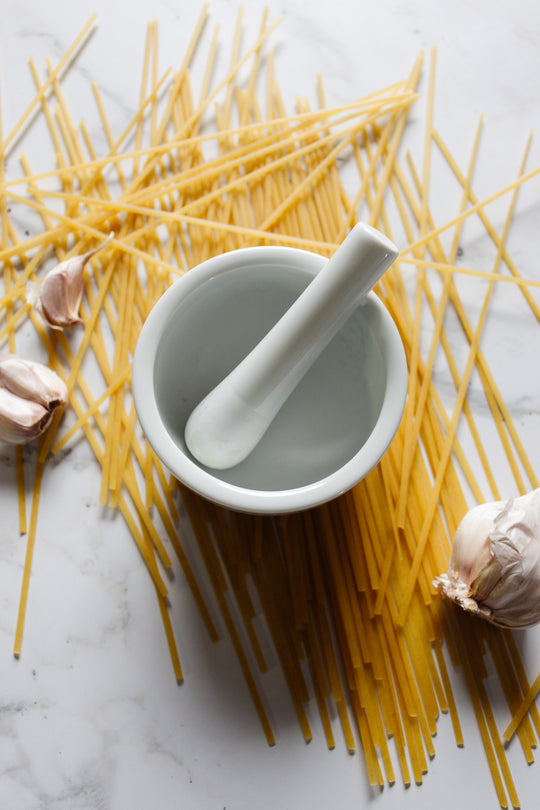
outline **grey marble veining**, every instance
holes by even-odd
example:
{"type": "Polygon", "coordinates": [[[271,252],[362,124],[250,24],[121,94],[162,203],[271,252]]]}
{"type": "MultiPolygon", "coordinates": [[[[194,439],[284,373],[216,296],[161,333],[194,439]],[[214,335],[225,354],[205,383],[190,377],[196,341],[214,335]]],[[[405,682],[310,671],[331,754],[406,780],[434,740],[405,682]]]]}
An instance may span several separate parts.
{"type": "MultiPolygon", "coordinates": [[[[78,442],[48,470],[44,486],[21,658],[15,661],[12,651],[25,545],[18,532],[13,452],[0,446],[0,809],[5,810],[319,810],[366,807],[383,810],[497,806],[472,713],[462,717],[468,745],[458,750],[445,717],[437,736],[437,756],[421,789],[403,790],[400,784],[377,795],[368,790],[361,756],[348,756],[340,739],[336,752],[327,751],[314,708],[307,708],[316,733],[309,747],[303,742],[279,667],[274,663],[263,683],[278,741],[273,749],[267,747],[230,643],[211,644],[180,568],[175,565],[171,591],[171,613],[181,652],[186,682],[179,687],[175,682],[151,582],[124,522],[99,506],[99,469],[88,448],[78,442]]],[[[515,178],[528,130],[540,131],[540,7],[535,3],[399,0],[366,5],[349,0],[269,1],[270,17],[285,16],[273,40],[277,77],[289,108],[298,94],[316,102],[316,74],[324,76],[328,103],[341,104],[407,76],[420,50],[438,46],[436,125],[466,166],[479,113],[485,113],[485,130],[474,184],[487,195],[515,178]]],[[[26,62],[31,55],[42,72],[47,55],[57,60],[94,9],[100,23],[69,73],[70,86],[80,89],[74,111],[97,134],[99,127],[86,82],[92,76],[101,86],[115,132],[120,130],[138,106],[138,86],[146,23],[154,17],[160,20],[161,68],[179,64],[200,9],[186,3],[97,0],[88,9],[63,0],[4,2],[0,32],[3,130],[8,130],[35,92],[26,62]]],[[[481,344],[536,467],[540,470],[540,327],[515,290],[498,289],[481,344]]],[[[508,242],[524,276],[538,278],[540,178],[524,190],[508,242]]],[[[537,807],[538,764],[528,768],[515,745],[508,753],[525,810],[537,807]]],[[[464,229],[462,265],[490,268],[495,250],[464,229]]],[[[232,42],[237,4],[215,0],[205,35],[219,22],[222,42],[232,42]]],[[[445,175],[433,173],[432,198],[444,212],[456,211],[459,200],[445,175]]],[[[494,454],[498,452],[478,378],[472,375],[470,397],[494,454]]],[[[532,630],[522,642],[531,677],[540,670],[540,634],[532,630]]],[[[245,7],[245,42],[253,42],[265,3],[258,1],[245,7]]],[[[455,394],[443,359],[437,359],[433,373],[450,409],[455,394]]],[[[51,151],[39,127],[33,155],[33,171],[48,169],[51,151]]],[[[423,105],[410,118],[415,160],[422,154],[423,105]]],[[[462,363],[467,358],[458,324],[448,324],[448,335],[462,363]]],[[[468,279],[471,299],[479,311],[485,283],[468,279]]],[[[18,174],[17,143],[8,156],[8,171],[18,174]]],[[[534,139],[528,166],[540,166],[540,148],[534,139]]],[[[35,463],[35,450],[24,450],[30,482],[35,463]]],[[[218,58],[227,65],[230,53],[221,45],[218,58]]],[[[210,609],[220,617],[208,587],[210,609]]],[[[511,480],[501,461],[501,480],[511,480]]],[[[429,321],[422,339],[429,345],[429,321]]]]}

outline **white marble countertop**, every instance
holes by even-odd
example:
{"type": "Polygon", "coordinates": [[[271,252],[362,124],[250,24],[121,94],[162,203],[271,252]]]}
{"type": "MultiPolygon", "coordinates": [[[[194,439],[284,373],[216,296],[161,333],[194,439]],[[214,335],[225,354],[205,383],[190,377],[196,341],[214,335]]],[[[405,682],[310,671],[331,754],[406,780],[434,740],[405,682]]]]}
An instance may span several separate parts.
{"type": "MultiPolygon", "coordinates": [[[[179,687],[173,677],[153,587],[125,524],[99,506],[99,471],[90,449],[82,442],[49,469],[44,485],[22,653],[16,661],[12,652],[25,542],[19,535],[12,454],[0,450],[0,806],[6,810],[310,810],[371,808],[382,810],[498,806],[471,712],[462,714],[467,746],[456,749],[447,717],[440,720],[436,755],[423,785],[405,790],[399,783],[374,795],[368,788],[361,755],[350,756],[342,744],[328,752],[313,708],[310,718],[316,733],[310,745],[304,743],[278,666],[272,667],[262,685],[278,741],[268,748],[229,642],[210,643],[188,587],[179,574],[174,585],[174,613],[185,678],[179,687]]],[[[529,130],[540,133],[540,7],[537,2],[389,0],[364,5],[353,0],[269,1],[270,17],[284,16],[272,39],[277,77],[289,107],[297,94],[315,100],[316,74],[322,73],[329,103],[344,103],[406,76],[420,50],[438,49],[435,123],[461,161],[467,161],[479,115],[484,114],[484,135],[475,181],[484,196],[514,180],[529,130]]],[[[199,13],[199,4],[158,0],[153,3],[95,0],[91,6],[57,0],[4,1],[0,29],[0,84],[4,130],[8,131],[34,92],[27,61],[31,56],[42,71],[46,56],[58,60],[93,11],[98,13],[98,27],[66,79],[73,90],[94,78],[101,88],[117,132],[139,104],[132,73],[140,67],[147,21],[159,19],[161,66],[178,65],[199,13]]],[[[500,293],[490,322],[488,339],[497,377],[537,470],[540,474],[540,325],[531,317],[516,318],[509,307],[513,298],[500,293]]],[[[524,276],[540,279],[540,180],[533,180],[524,190],[508,242],[524,276]]],[[[516,745],[508,754],[524,810],[538,807],[539,763],[528,767],[516,745]]],[[[220,25],[220,42],[231,40],[238,7],[227,0],[212,0],[209,20],[220,25]]],[[[531,629],[522,642],[532,677],[540,670],[540,633],[531,629]]],[[[264,4],[256,0],[245,7],[246,42],[254,41],[264,4]]],[[[410,144],[417,157],[422,154],[422,107],[412,115],[410,144]]],[[[76,112],[92,128],[97,122],[82,89],[76,112]]],[[[528,167],[540,166],[540,142],[533,139],[528,167]]],[[[445,211],[445,185],[434,180],[433,196],[445,211]]]]}

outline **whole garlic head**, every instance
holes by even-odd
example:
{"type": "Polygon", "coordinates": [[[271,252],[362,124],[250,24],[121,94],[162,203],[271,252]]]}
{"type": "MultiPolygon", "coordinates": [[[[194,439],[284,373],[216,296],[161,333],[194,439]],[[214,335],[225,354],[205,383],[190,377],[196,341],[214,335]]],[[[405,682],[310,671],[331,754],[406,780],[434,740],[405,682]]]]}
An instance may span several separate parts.
{"type": "Polygon", "coordinates": [[[448,571],[437,578],[433,583],[443,594],[457,603],[464,609],[502,627],[519,628],[530,626],[540,622],[540,488],[524,495],[509,500],[477,505],[467,513],[457,528],[450,558],[448,571]]]}

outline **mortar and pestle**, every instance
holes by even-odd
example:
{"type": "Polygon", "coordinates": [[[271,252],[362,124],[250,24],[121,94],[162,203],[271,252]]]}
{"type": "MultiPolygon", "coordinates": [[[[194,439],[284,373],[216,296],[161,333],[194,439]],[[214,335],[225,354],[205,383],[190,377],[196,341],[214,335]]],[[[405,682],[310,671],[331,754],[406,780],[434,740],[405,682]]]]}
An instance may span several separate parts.
{"type": "Polygon", "coordinates": [[[165,465],[182,483],[209,500],[238,511],[273,514],[298,511],[324,503],[347,491],[376,465],[388,447],[400,423],[407,391],[407,366],[399,332],[381,300],[370,290],[397,257],[397,249],[383,234],[360,223],[353,228],[329,261],[314,253],[288,247],[268,246],[237,249],[202,262],[173,284],[154,306],[140,333],[133,362],[132,387],[136,411],[148,442],[165,465]]]}

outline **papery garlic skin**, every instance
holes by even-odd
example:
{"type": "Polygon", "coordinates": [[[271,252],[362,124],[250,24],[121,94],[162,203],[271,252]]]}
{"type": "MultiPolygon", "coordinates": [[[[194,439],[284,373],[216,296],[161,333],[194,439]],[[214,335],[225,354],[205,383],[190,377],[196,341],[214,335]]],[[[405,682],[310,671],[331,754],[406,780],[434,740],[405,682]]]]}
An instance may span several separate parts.
{"type": "Polygon", "coordinates": [[[12,444],[24,444],[38,437],[47,429],[55,412],[66,404],[68,395],[66,386],[57,374],[46,366],[32,361],[28,361],[12,354],[0,356],[0,441],[12,444]]]}
{"type": "Polygon", "coordinates": [[[465,609],[503,627],[520,628],[540,623],[540,488],[527,494],[510,500],[483,504],[470,509],[457,528],[450,558],[448,572],[438,577],[434,584],[442,593],[465,609]]]}
{"type": "Polygon", "coordinates": [[[48,273],[40,287],[36,305],[43,319],[54,329],[70,328],[82,322],[79,312],[84,287],[83,274],[85,264],[84,257],[75,257],[62,263],[48,273]]]}
{"type": "Polygon", "coordinates": [[[84,269],[89,259],[105,247],[115,234],[110,234],[107,240],[95,249],[82,255],[69,258],[47,273],[43,281],[27,285],[27,299],[38,311],[43,319],[51,328],[61,330],[72,327],[83,322],[78,314],[84,289],[84,269]]]}
{"type": "Polygon", "coordinates": [[[34,401],[49,410],[66,403],[68,395],[67,387],[58,375],[45,365],[35,362],[23,359],[16,355],[11,354],[7,355],[0,355],[0,387],[26,400],[34,401]]]}
{"type": "Polygon", "coordinates": [[[25,444],[36,438],[48,428],[53,413],[37,403],[19,397],[7,390],[0,388],[0,440],[10,444],[25,444]]]}

